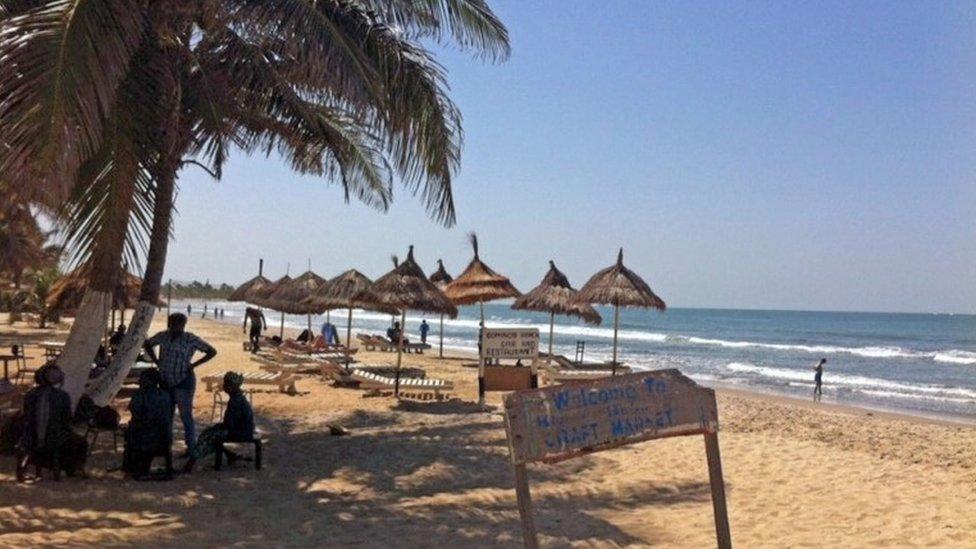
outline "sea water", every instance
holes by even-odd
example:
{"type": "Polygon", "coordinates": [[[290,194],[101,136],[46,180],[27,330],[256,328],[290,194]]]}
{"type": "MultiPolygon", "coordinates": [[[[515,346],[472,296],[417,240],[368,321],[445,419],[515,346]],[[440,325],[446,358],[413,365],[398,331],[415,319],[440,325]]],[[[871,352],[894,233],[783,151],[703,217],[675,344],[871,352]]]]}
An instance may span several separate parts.
{"type": "MultiPolygon", "coordinates": [[[[827,358],[823,380],[825,401],[924,414],[976,417],[976,315],[860,313],[705,309],[670,309],[663,313],[622,308],[618,338],[619,360],[639,370],[675,367],[705,385],[719,385],[810,398],[813,388],[813,367],[820,358],[827,358]]],[[[585,343],[585,361],[610,360],[612,349],[613,309],[597,307],[604,320],[600,326],[587,325],[570,318],[557,316],[554,331],[554,351],[574,358],[578,340],[585,343]]],[[[543,352],[548,344],[549,315],[511,309],[509,304],[485,304],[485,315],[488,327],[539,327],[543,352]]],[[[457,319],[444,321],[444,345],[447,350],[476,351],[479,308],[463,306],[457,319]]],[[[353,333],[384,333],[392,318],[388,315],[355,310],[353,318],[353,333]]],[[[440,330],[440,316],[407,313],[407,338],[419,340],[418,324],[425,318],[431,326],[428,342],[436,347],[440,330]]],[[[225,322],[241,323],[244,304],[213,301],[206,304],[211,312],[215,306],[226,310],[225,322]]],[[[306,316],[284,315],[285,328],[292,331],[307,325],[306,316]]],[[[331,319],[345,339],[346,310],[331,313],[331,319]]],[[[276,329],[280,323],[279,313],[266,310],[268,321],[276,329]]],[[[312,326],[317,333],[326,316],[312,316],[312,326]]],[[[193,301],[194,318],[202,314],[203,301],[193,301]]],[[[185,310],[187,302],[174,302],[174,310],[185,310]]]]}

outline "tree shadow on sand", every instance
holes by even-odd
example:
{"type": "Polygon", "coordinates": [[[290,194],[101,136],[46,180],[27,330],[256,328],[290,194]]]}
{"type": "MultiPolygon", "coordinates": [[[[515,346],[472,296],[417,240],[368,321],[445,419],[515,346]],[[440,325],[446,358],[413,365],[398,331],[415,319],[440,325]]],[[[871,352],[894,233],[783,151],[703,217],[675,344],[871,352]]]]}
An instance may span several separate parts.
{"type": "MultiPolygon", "coordinates": [[[[134,483],[109,474],[93,480],[41,484],[30,489],[31,510],[51,506],[72,517],[75,528],[112,528],[109,524],[97,526],[100,517],[136,512],[167,518],[156,530],[162,544],[266,544],[394,545],[398,547],[427,547],[437,545],[507,546],[520,543],[520,524],[515,500],[513,474],[500,417],[489,413],[482,417],[431,410],[426,412],[352,412],[339,418],[352,432],[350,436],[331,437],[324,423],[310,431],[307,424],[283,420],[268,422],[264,470],[236,467],[217,472],[204,462],[198,471],[169,483],[134,483]]],[[[709,494],[707,482],[658,487],[635,484],[612,493],[573,486],[577,477],[593,469],[600,457],[589,456],[573,461],[572,467],[531,467],[531,483],[548,486],[534,494],[539,532],[558,537],[558,544],[579,542],[621,545],[646,543],[596,515],[596,511],[707,501],[709,494]]],[[[0,478],[0,500],[13,492],[10,476],[0,478]]],[[[106,540],[119,540],[106,533],[106,540]]]]}

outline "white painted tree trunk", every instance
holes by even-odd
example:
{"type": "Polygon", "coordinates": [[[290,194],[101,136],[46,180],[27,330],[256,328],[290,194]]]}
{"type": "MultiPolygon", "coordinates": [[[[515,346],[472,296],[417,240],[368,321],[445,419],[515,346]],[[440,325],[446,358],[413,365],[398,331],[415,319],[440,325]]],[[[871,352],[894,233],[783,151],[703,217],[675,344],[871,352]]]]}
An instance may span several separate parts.
{"type": "Polygon", "coordinates": [[[119,346],[118,351],[110,364],[102,374],[91,382],[85,392],[98,406],[107,406],[120,389],[126,377],[136,361],[139,355],[155,313],[156,307],[148,302],[140,301],[136,307],[123,340],[119,346]]]}
{"type": "Polygon", "coordinates": [[[71,330],[62,353],[57,359],[57,363],[64,373],[64,382],[63,389],[70,395],[73,408],[85,389],[92,364],[103,336],[111,306],[112,293],[89,290],[85,294],[79,307],[71,330]]]}

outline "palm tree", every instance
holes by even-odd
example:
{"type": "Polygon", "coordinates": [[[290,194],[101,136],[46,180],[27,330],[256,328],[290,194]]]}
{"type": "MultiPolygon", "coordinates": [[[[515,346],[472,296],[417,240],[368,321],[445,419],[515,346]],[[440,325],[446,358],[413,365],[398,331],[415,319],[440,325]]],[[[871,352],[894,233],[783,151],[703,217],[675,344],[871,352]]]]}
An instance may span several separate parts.
{"type": "MultiPolygon", "coordinates": [[[[68,196],[63,225],[77,260],[91,261],[95,280],[80,309],[60,363],[66,371],[66,388],[76,400],[108,314],[111,293],[123,254],[141,255],[149,238],[144,292],[148,309],[158,296],[170,224],[172,195],[181,167],[196,164],[218,177],[231,150],[278,152],[297,172],[321,175],[340,183],[347,201],[353,196],[383,211],[390,205],[394,179],[421,196],[433,218],[449,226],[455,219],[451,182],[459,162],[461,139],[460,114],[447,96],[444,72],[419,43],[424,40],[451,42],[493,61],[509,55],[507,32],[483,0],[176,0],[99,2],[95,0],[0,0],[0,63],[0,172],[54,202],[68,196]]],[[[136,352],[149,321],[130,328],[136,352]]],[[[151,320],[152,311],[136,313],[151,320]]]]}

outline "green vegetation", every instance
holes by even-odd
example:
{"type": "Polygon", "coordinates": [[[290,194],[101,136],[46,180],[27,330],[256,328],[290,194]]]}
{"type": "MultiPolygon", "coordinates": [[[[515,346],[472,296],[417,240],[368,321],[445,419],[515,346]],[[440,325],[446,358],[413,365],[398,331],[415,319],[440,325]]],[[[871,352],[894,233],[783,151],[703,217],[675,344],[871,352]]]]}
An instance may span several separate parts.
{"type": "MultiPolygon", "coordinates": [[[[234,287],[224,283],[214,286],[208,281],[202,283],[198,281],[186,282],[178,282],[174,281],[172,284],[172,297],[176,299],[226,299],[233,292],[234,287]]],[[[163,291],[168,293],[169,289],[168,286],[164,286],[163,291]]]]}

